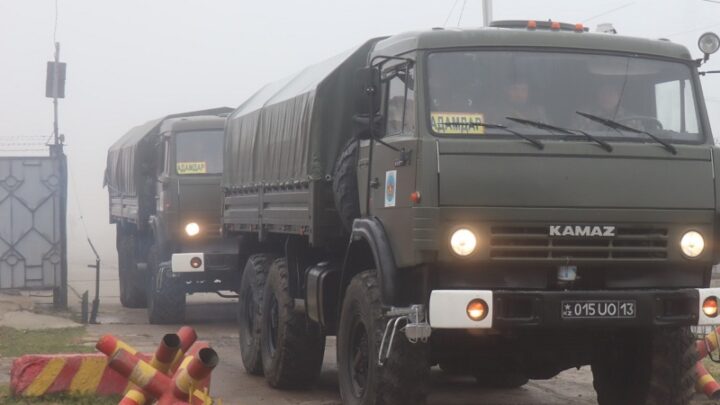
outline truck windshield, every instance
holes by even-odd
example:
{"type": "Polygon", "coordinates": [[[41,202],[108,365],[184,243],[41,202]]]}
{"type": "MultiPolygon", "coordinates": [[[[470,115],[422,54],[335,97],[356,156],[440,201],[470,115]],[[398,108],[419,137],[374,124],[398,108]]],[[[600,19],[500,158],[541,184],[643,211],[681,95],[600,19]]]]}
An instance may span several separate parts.
{"type": "Polygon", "coordinates": [[[612,140],[648,142],[648,136],[610,128],[575,113],[582,111],[619,122],[631,127],[647,131],[669,142],[696,143],[702,140],[691,69],[688,65],[678,62],[638,57],[551,52],[507,51],[454,51],[431,53],[428,57],[429,123],[434,134],[440,136],[478,136],[489,135],[510,136],[505,132],[470,124],[474,122],[500,124],[520,130],[526,135],[550,137],[569,137],[565,133],[525,126],[507,117],[537,121],[563,128],[583,130],[596,137],[617,138],[612,140]]]}
{"type": "Polygon", "coordinates": [[[175,137],[176,155],[176,171],[178,175],[192,175],[221,174],[223,166],[223,157],[224,139],[222,130],[198,130],[198,131],[178,132],[175,137]]]}

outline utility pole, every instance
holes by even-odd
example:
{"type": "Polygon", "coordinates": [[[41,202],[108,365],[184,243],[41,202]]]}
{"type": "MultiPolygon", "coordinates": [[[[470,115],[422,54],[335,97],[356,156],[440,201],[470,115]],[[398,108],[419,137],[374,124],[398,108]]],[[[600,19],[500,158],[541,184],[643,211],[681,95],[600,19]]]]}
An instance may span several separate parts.
{"type": "Polygon", "coordinates": [[[65,86],[66,64],[60,62],[60,42],[55,42],[54,62],[48,62],[48,66],[46,78],[46,97],[53,99],[54,116],[53,129],[54,142],[49,146],[51,156],[56,162],[59,175],[59,224],[61,260],[59,264],[59,282],[53,293],[53,301],[56,308],[62,309],[67,308],[68,291],[67,244],[66,238],[67,232],[66,214],[67,210],[67,162],[63,150],[63,143],[59,131],[59,99],[65,97],[65,86]]]}
{"type": "Polygon", "coordinates": [[[492,0],[483,0],[483,26],[485,27],[489,27],[491,22],[492,22],[492,0]]]}

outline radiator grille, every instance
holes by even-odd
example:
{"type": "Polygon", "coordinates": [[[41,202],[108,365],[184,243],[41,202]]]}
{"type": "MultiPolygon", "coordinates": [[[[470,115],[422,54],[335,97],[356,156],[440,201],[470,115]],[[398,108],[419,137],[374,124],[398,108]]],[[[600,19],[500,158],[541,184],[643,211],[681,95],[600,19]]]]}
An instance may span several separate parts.
{"type": "Polygon", "coordinates": [[[542,260],[574,259],[599,260],[663,260],[667,258],[668,229],[658,227],[617,227],[615,237],[567,236],[561,237],[549,236],[549,226],[492,226],[491,230],[490,253],[492,259],[501,260],[525,260],[529,259],[542,260]]]}

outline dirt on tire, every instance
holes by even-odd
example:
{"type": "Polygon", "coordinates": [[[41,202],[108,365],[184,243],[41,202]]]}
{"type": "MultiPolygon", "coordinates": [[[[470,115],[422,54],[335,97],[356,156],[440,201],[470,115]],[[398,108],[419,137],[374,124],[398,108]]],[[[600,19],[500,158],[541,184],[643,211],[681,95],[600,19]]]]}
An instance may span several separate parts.
{"type": "Polygon", "coordinates": [[[309,388],[316,382],[321,370],[325,347],[325,338],[318,325],[307,320],[306,315],[294,310],[294,301],[289,292],[289,287],[287,261],[283,258],[272,261],[264,289],[261,315],[262,319],[261,338],[261,352],[264,376],[271,387],[283,389],[292,389],[309,388]]]}
{"type": "Polygon", "coordinates": [[[379,285],[375,271],[366,271],[355,276],[348,287],[343,305],[337,340],[338,376],[343,403],[349,405],[421,405],[426,403],[427,392],[429,384],[429,366],[426,353],[426,345],[421,343],[411,344],[401,332],[395,339],[392,351],[383,366],[379,366],[377,360],[382,337],[387,321],[384,316],[379,285]],[[357,389],[352,369],[357,367],[355,357],[352,353],[352,342],[358,322],[362,323],[369,337],[367,341],[367,371],[365,387],[361,390],[357,389]]]}
{"type": "Polygon", "coordinates": [[[688,405],[692,399],[695,382],[694,366],[697,360],[694,336],[688,327],[679,327],[627,333],[609,342],[605,348],[596,353],[592,363],[593,385],[597,393],[599,405],[688,405]]]}
{"type": "Polygon", "coordinates": [[[261,311],[263,294],[268,271],[274,257],[268,254],[256,254],[249,257],[245,265],[241,281],[238,303],[238,310],[239,340],[243,364],[247,372],[252,375],[263,375],[263,366],[261,354],[261,311]]]}

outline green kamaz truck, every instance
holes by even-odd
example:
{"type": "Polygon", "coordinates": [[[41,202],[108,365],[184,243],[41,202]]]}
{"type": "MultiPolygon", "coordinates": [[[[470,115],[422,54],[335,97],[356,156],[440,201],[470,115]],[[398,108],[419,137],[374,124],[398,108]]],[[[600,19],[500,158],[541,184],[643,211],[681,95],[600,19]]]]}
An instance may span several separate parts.
{"type": "Polygon", "coordinates": [[[719,262],[720,171],[700,84],[699,67],[718,46],[717,36],[705,35],[700,41],[705,57],[696,61],[685,47],[666,41],[587,32],[585,27],[552,22],[510,21],[482,29],[434,29],[379,38],[262,89],[229,115],[225,133],[222,228],[227,238],[239,237],[239,255],[248,256],[239,290],[240,346],[246,370],[264,375],[272,387],[307,387],[319,376],[327,336],[336,336],[339,386],[344,404],[423,404],[430,367],[474,376],[482,386],[520,387],[530,379],[548,379],[569,368],[591,365],[599,404],[687,404],[693,388],[695,352],[690,326],[717,323],[719,289],[709,288],[713,263],[719,262]]]}
{"type": "Polygon", "coordinates": [[[132,308],[147,307],[150,323],[170,323],[183,322],[187,293],[232,291],[237,289],[237,246],[230,240],[222,237],[220,231],[223,134],[226,115],[233,110],[227,107],[171,115],[147,122],[132,129],[111,146],[108,152],[105,184],[109,193],[109,221],[116,225],[120,294],[121,305],[132,308]],[[186,262],[183,252],[201,250],[204,254],[190,256],[186,262]],[[171,272],[171,258],[174,253],[177,263],[171,272]]]}

